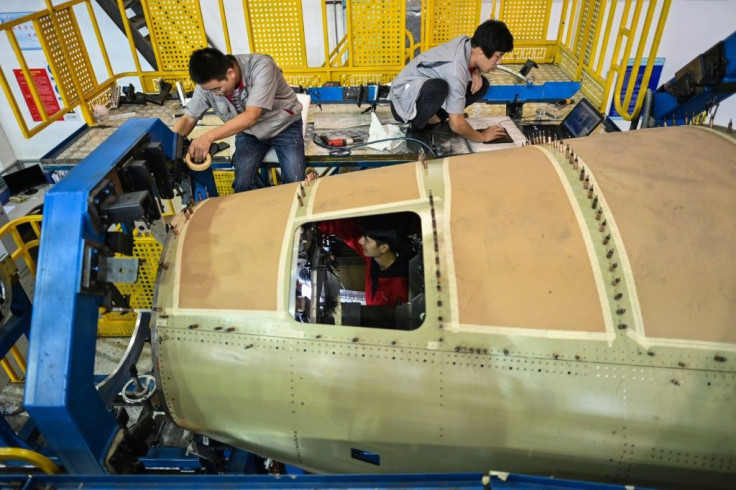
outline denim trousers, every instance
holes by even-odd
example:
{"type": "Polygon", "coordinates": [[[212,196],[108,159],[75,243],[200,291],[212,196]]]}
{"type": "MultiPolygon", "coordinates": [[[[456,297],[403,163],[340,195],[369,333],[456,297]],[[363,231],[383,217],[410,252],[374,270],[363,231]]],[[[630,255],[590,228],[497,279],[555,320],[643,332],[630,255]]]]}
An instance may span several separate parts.
{"type": "MultiPolygon", "coordinates": [[[[441,121],[445,121],[448,117],[448,113],[441,107],[447,97],[449,89],[447,82],[441,79],[429,79],[422,86],[416,105],[417,110],[414,119],[411,121],[413,130],[420,130],[424,129],[431,117],[437,115],[441,121]]],[[[482,77],[482,86],[474,95],[471,91],[471,86],[472,82],[468,83],[465,98],[465,108],[476,102],[480,101],[487,92],[489,87],[489,81],[484,77],[482,77]]],[[[409,122],[400,118],[391,101],[391,108],[392,114],[397,121],[404,122],[409,122]]]]}
{"type": "Polygon", "coordinates": [[[255,189],[255,175],[269,149],[273,147],[278,158],[283,182],[287,183],[301,181],[305,176],[305,156],[304,141],[302,133],[302,119],[300,118],[274,137],[263,140],[259,139],[252,135],[242,132],[237,134],[235,138],[235,149],[232,160],[235,171],[233,186],[235,193],[255,189]]]}

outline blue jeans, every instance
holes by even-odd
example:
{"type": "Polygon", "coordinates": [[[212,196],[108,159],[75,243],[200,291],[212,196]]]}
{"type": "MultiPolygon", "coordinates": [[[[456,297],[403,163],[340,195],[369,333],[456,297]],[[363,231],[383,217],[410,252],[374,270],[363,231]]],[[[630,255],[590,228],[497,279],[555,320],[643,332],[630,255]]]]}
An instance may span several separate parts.
{"type": "Polygon", "coordinates": [[[277,155],[281,170],[282,178],[285,183],[295,182],[305,179],[305,159],[304,140],[302,134],[302,119],[300,118],[274,137],[266,140],[261,140],[252,135],[242,132],[235,135],[235,149],[232,160],[235,171],[233,186],[234,192],[240,192],[255,189],[254,179],[257,171],[269,149],[273,147],[277,155]]]}

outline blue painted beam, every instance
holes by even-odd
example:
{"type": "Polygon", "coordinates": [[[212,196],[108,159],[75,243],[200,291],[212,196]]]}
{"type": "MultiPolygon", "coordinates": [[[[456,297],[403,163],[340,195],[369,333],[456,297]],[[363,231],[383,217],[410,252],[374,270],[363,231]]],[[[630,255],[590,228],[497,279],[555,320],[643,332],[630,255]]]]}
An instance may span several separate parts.
{"type": "MultiPolygon", "coordinates": [[[[548,82],[541,84],[491,85],[483,100],[488,103],[535,102],[553,102],[573,96],[580,89],[580,82],[548,82]]],[[[348,100],[344,99],[344,87],[311,87],[306,89],[312,100],[311,104],[330,104],[334,103],[349,104],[357,104],[357,100],[353,99],[348,100]]],[[[386,98],[376,100],[378,85],[367,86],[361,104],[367,106],[375,102],[381,104],[386,104],[390,101],[386,98]]]]}
{"type": "MultiPolygon", "coordinates": [[[[701,92],[684,101],[680,102],[676,97],[664,91],[664,84],[654,94],[652,117],[656,125],[663,126],[665,122],[669,125],[675,124],[680,125],[684,124],[686,117],[690,118],[716,105],[736,92],[736,31],[723,41],[724,55],[726,60],[725,75],[718,85],[701,87],[701,92]]],[[[675,82],[677,78],[672,78],[666,83],[671,84],[675,82]]]]}
{"type": "Polygon", "coordinates": [[[96,230],[88,212],[91,192],[138,143],[148,136],[154,141],[160,141],[167,156],[172,157],[176,146],[176,137],[159,119],[139,119],[128,121],[71,171],[68,176],[46,193],[30,339],[24,404],[30,416],[69,473],[95,475],[106,474],[103,462],[110,445],[119,428],[113,414],[105,408],[95,388],[93,374],[97,332],[98,312],[102,297],[82,291],[81,285],[85,241],[104,243],[104,230],[96,230]]]}
{"type": "Polygon", "coordinates": [[[626,490],[624,486],[510,474],[505,480],[493,475],[488,486],[484,486],[482,481],[483,475],[479,473],[463,473],[459,474],[420,474],[374,475],[201,475],[190,476],[176,475],[150,475],[94,476],[44,475],[28,477],[22,476],[0,476],[0,485],[26,484],[26,488],[53,488],[57,490],[83,488],[89,490],[109,490],[127,488],[168,488],[181,490],[194,489],[277,489],[407,489],[420,490],[453,488],[483,490],[489,488],[507,490],[626,490]]]}

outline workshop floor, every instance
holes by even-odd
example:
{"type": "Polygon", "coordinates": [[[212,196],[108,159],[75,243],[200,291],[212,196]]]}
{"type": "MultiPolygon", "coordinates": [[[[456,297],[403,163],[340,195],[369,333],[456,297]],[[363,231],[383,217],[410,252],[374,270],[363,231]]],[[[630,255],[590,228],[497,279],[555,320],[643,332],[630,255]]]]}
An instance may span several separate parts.
{"type": "MultiPolygon", "coordinates": [[[[0,369],[0,410],[6,419],[16,431],[20,429],[28,419],[28,415],[23,408],[24,383],[11,383],[6,373],[0,369]]],[[[126,337],[102,337],[97,340],[94,374],[103,376],[113,372],[125,353],[130,339],[126,337]]],[[[152,372],[153,366],[150,345],[146,344],[136,366],[140,374],[152,372]]],[[[27,341],[23,337],[17,344],[23,355],[27,355],[27,341]]],[[[134,413],[129,413],[131,420],[135,420],[134,413]]]]}

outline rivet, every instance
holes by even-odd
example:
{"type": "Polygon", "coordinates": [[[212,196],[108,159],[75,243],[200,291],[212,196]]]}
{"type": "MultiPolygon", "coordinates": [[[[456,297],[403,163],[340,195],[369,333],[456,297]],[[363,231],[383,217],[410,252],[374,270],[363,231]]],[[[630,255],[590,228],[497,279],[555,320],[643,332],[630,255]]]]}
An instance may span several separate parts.
{"type": "Polygon", "coordinates": [[[196,329],[200,326],[197,324],[192,324],[187,327],[190,329],[196,329]]]}
{"type": "Polygon", "coordinates": [[[353,339],[352,337],[352,342],[354,343],[359,341],[359,338],[358,337],[354,337],[353,339]]]}
{"type": "Polygon", "coordinates": [[[582,358],[578,355],[575,355],[575,359],[578,361],[582,360],[580,359],[582,358]]]}
{"type": "Polygon", "coordinates": [[[678,366],[682,368],[685,368],[686,366],[687,365],[683,362],[678,362],[678,366]]]}
{"type": "Polygon", "coordinates": [[[507,349],[503,349],[503,354],[507,356],[509,355],[509,350],[507,349]]]}
{"type": "Polygon", "coordinates": [[[626,313],[626,309],[624,308],[619,308],[621,309],[617,309],[616,312],[618,315],[622,315],[626,313]]]}
{"type": "Polygon", "coordinates": [[[653,357],[655,356],[655,353],[651,351],[648,351],[647,354],[648,356],[653,357]]]}
{"type": "Polygon", "coordinates": [[[167,270],[169,267],[168,263],[163,262],[159,264],[159,267],[164,270],[167,270]]]}
{"type": "Polygon", "coordinates": [[[235,327],[228,327],[226,330],[226,332],[232,332],[236,330],[235,327]]]}
{"type": "Polygon", "coordinates": [[[726,362],[726,358],[724,356],[716,355],[715,357],[714,355],[714,360],[717,362],[726,362]]]}
{"type": "Polygon", "coordinates": [[[554,352],[553,356],[555,360],[559,360],[561,356],[559,354],[555,353],[554,352]]]}
{"type": "Polygon", "coordinates": [[[618,327],[619,330],[626,330],[627,328],[627,324],[619,324],[618,327]]]}
{"type": "Polygon", "coordinates": [[[614,253],[614,249],[611,249],[607,252],[606,257],[610,259],[613,255],[614,253]]]}
{"type": "Polygon", "coordinates": [[[680,382],[678,380],[674,379],[673,380],[672,378],[671,383],[676,386],[680,386],[680,382]]]}
{"type": "Polygon", "coordinates": [[[621,279],[617,277],[618,278],[616,278],[612,281],[612,285],[615,286],[616,286],[620,283],[621,279]]]}
{"type": "Polygon", "coordinates": [[[605,236],[602,243],[604,244],[602,245],[607,245],[609,243],[611,236],[610,234],[609,234],[605,236]]]}
{"type": "Polygon", "coordinates": [[[623,295],[623,293],[619,293],[615,295],[614,298],[617,301],[622,299],[623,295]]]}

